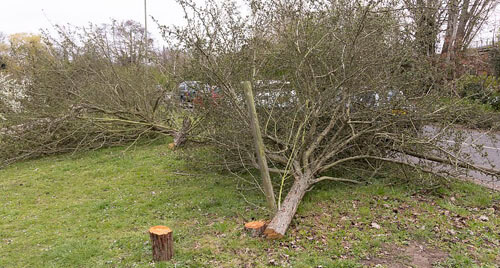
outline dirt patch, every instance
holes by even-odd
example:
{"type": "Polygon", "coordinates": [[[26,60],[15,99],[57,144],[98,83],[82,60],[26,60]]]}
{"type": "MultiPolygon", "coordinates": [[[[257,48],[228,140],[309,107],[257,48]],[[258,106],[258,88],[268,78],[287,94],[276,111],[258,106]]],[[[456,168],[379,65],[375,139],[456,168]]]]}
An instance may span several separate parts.
{"type": "Polygon", "coordinates": [[[391,246],[385,246],[379,255],[371,259],[363,261],[363,264],[372,267],[379,265],[383,265],[383,267],[394,268],[405,268],[409,267],[430,268],[437,262],[444,260],[449,255],[445,252],[435,248],[431,248],[422,243],[416,242],[412,242],[407,246],[403,247],[391,246]]]}

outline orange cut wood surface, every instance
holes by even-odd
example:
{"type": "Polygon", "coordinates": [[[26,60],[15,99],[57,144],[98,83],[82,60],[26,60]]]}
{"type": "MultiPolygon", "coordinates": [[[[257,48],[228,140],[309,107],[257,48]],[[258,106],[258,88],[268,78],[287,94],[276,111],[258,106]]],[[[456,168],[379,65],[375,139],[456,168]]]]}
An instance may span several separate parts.
{"type": "Polygon", "coordinates": [[[164,235],[169,233],[173,231],[169,228],[165,226],[161,226],[161,225],[159,226],[154,226],[149,229],[149,232],[158,235],[164,235]]]}
{"type": "Polygon", "coordinates": [[[256,229],[256,228],[260,228],[265,225],[265,223],[261,221],[252,221],[254,222],[249,222],[245,224],[245,228],[256,229]]]}
{"type": "Polygon", "coordinates": [[[268,228],[264,231],[264,236],[268,239],[279,239],[283,238],[283,235],[276,232],[272,229],[268,228]]]}

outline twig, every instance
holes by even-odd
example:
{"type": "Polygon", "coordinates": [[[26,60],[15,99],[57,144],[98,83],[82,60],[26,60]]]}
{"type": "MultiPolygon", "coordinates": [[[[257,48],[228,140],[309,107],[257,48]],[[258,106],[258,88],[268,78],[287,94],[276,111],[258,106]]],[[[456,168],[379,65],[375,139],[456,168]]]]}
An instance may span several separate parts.
{"type": "Polygon", "coordinates": [[[341,182],[348,182],[357,184],[361,184],[362,182],[354,180],[342,178],[331,177],[327,176],[323,176],[321,177],[316,179],[311,183],[317,183],[324,180],[336,181],[341,182]]]}
{"type": "Polygon", "coordinates": [[[195,176],[197,175],[187,173],[177,172],[171,172],[176,175],[187,176],[195,176]]]}

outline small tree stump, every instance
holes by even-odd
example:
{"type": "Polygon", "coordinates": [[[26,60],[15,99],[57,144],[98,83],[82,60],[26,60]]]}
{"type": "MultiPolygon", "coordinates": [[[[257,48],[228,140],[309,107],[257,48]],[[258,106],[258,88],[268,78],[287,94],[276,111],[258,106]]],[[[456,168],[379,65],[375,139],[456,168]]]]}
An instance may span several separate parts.
{"type": "Polygon", "coordinates": [[[245,224],[245,230],[249,233],[251,237],[256,237],[261,236],[264,231],[265,230],[267,225],[266,222],[262,221],[253,221],[245,224]]]}
{"type": "Polygon", "coordinates": [[[172,230],[165,226],[154,226],[149,229],[150,238],[151,238],[152,245],[153,261],[166,261],[170,260],[173,256],[173,239],[172,230]]]}

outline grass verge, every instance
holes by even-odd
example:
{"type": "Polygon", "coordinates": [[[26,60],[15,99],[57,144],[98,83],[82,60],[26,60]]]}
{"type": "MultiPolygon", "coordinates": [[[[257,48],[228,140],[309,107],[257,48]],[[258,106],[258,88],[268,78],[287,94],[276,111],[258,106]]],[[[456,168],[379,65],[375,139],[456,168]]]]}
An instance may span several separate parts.
{"type": "MultiPolygon", "coordinates": [[[[499,208],[500,194],[467,182],[452,182],[430,190],[416,184],[396,183],[396,179],[380,179],[369,185],[359,186],[328,182],[321,183],[307,194],[285,239],[274,241],[248,237],[242,230],[245,220],[266,218],[266,213],[249,203],[265,206],[261,194],[253,190],[244,190],[243,197],[237,187],[241,183],[231,175],[212,168],[204,168],[193,159],[181,157],[182,151],[170,151],[164,143],[136,147],[126,152],[121,147],[74,155],[66,155],[19,163],[0,171],[0,267],[254,267],[277,266],[310,267],[352,267],[375,266],[399,267],[435,265],[441,267],[499,266],[500,229],[499,208]],[[147,229],[154,225],[167,225],[174,230],[175,256],[171,263],[151,263],[151,250],[147,229]]],[[[192,149],[197,154],[207,153],[204,148],[192,149]]]]}

